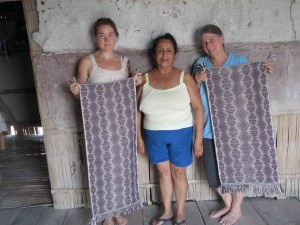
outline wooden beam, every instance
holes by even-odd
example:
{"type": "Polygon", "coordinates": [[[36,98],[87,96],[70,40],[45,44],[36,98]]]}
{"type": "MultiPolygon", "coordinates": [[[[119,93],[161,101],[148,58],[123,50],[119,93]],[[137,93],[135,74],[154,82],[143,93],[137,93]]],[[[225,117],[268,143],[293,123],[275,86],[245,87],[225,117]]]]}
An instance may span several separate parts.
{"type": "Polygon", "coordinates": [[[33,88],[27,88],[23,89],[18,89],[2,90],[0,88],[0,95],[11,94],[28,94],[35,93],[36,90],[33,88]]]}

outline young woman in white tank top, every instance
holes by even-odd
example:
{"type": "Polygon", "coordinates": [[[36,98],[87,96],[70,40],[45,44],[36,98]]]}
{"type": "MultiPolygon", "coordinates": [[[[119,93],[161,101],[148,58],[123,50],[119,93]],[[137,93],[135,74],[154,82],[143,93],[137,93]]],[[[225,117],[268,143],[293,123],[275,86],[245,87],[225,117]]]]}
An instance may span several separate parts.
{"type": "MultiPolygon", "coordinates": [[[[77,82],[70,84],[70,90],[76,98],[79,98],[80,88],[80,84],[91,83],[100,83],[114,81],[122,79],[129,77],[129,59],[118,54],[113,50],[118,39],[119,34],[116,27],[115,23],[111,19],[107,18],[100,18],[95,22],[94,29],[94,40],[98,46],[98,50],[92,54],[82,58],[79,64],[77,75],[77,82]]],[[[118,225],[127,225],[127,219],[120,215],[115,217],[115,219],[118,225]]],[[[142,81],[141,73],[138,70],[134,75],[136,78],[136,84],[139,85],[142,81]]],[[[113,218],[110,218],[103,221],[102,225],[113,225],[113,218]]]]}

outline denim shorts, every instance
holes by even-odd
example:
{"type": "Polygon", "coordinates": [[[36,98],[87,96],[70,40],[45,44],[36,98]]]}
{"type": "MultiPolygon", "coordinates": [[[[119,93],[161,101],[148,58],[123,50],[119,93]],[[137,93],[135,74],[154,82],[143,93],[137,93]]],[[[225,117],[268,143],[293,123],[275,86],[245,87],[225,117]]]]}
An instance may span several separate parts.
{"type": "Polygon", "coordinates": [[[189,166],[192,162],[193,131],[193,127],[187,127],[189,128],[184,128],[176,130],[150,130],[144,129],[145,137],[145,143],[146,147],[150,160],[151,164],[157,164],[163,162],[170,161],[174,165],[180,167],[185,167],[189,166]]]}

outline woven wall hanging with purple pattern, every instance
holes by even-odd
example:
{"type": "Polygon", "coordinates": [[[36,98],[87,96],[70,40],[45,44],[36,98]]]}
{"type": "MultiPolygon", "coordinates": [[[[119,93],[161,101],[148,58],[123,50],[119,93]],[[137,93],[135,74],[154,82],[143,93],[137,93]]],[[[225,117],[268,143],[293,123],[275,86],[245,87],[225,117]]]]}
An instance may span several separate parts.
{"type": "Polygon", "coordinates": [[[136,131],[136,90],[134,77],[113,82],[96,84],[87,84],[81,85],[80,95],[81,97],[81,107],[83,119],[86,149],[87,153],[89,180],[92,212],[93,218],[91,223],[94,224],[104,219],[115,215],[126,214],[136,211],[142,207],[139,196],[137,176],[137,164],[136,131]]]}
{"type": "Polygon", "coordinates": [[[279,180],[277,157],[273,133],[269,99],[266,81],[266,73],[261,61],[237,66],[205,69],[209,79],[206,84],[207,88],[211,116],[213,129],[217,160],[222,193],[228,193],[241,192],[263,194],[278,194],[282,192],[279,180]]]}

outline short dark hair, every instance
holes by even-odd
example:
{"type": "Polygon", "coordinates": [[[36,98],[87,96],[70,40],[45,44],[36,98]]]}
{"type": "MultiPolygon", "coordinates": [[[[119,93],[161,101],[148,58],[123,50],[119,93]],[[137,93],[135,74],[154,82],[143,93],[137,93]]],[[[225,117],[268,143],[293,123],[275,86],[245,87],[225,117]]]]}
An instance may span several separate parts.
{"type": "Polygon", "coordinates": [[[203,34],[208,33],[215,34],[219,36],[222,36],[223,34],[222,30],[217,26],[212,24],[207,24],[209,25],[206,25],[202,28],[200,34],[200,38],[203,34]]]}
{"type": "MultiPolygon", "coordinates": [[[[223,33],[221,29],[217,26],[212,24],[208,24],[203,27],[202,28],[200,32],[200,38],[202,38],[202,35],[206,33],[214,34],[220,37],[223,36],[223,33]]],[[[200,43],[200,48],[203,48],[202,43],[200,43]]],[[[223,42],[223,47],[225,50],[225,46],[223,42]]]]}
{"type": "Polygon", "coordinates": [[[112,27],[117,37],[119,37],[119,34],[115,24],[114,21],[109,18],[99,18],[94,24],[94,34],[96,37],[97,33],[97,28],[102,25],[107,25],[112,27]]]}
{"type": "Polygon", "coordinates": [[[152,43],[151,54],[154,55],[155,53],[156,48],[159,42],[159,41],[163,39],[170,40],[173,46],[173,47],[176,55],[177,51],[177,43],[175,39],[170,33],[165,33],[167,34],[161,35],[159,36],[154,39],[152,43]]]}

